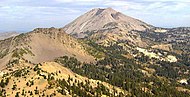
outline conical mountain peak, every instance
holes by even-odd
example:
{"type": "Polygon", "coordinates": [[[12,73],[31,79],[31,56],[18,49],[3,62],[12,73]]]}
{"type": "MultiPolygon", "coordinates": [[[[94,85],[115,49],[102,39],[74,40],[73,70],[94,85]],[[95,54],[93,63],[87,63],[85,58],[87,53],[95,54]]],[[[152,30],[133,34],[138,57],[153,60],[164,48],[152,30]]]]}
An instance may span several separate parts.
{"type": "Polygon", "coordinates": [[[112,28],[117,28],[127,30],[141,30],[139,31],[145,30],[150,27],[149,25],[143,22],[136,19],[123,14],[111,8],[97,8],[93,9],[83,15],[79,17],[75,20],[69,24],[64,27],[65,32],[73,35],[77,35],[77,37],[82,38],[91,32],[96,32],[100,30],[104,30],[112,28]]]}

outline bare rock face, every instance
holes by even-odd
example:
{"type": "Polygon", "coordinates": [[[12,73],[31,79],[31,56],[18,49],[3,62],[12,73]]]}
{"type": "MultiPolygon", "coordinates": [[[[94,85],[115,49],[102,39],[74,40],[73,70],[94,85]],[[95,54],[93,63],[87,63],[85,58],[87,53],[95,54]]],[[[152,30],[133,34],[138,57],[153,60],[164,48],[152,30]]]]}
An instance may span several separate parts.
{"type": "Polygon", "coordinates": [[[143,31],[152,27],[152,26],[149,25],[137,19],[132,18],[114,10],[115,9],[109,8],[104,9],[96,8],[98,9],[93,9],[90,11],[79,17],[75,20],[69,24],[64,27],[64,29],[66,32],[79,38],[84,38],[82,37],[89,36],[87,35],[92,33],[89,33],[93,31],[93,32],[101,30],[111,29],[118,28],[122,30],[129,30],[127,31],[136,30],[143,31]]]}

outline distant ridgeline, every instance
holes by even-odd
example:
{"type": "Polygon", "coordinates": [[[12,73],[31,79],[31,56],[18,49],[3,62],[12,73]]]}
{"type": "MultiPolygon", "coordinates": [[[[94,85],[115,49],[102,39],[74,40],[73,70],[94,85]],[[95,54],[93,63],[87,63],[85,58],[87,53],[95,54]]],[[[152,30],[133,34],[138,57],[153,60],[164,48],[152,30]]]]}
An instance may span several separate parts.
{"type": "Polygon", "coordinates": [[[190,28],[186,27],[174,28],[165,28],[155,27],[137,19],[125,15],[111,8],[99,9],[93,9],[62,28],[37,28],[30,32],[18,35],[0,40],[0,96],[6,97],[7,96],[13,97],[28,96],[35,96],[60,97],[64,96],[85,97],[99,97],[103,96],[114,97],[134,97],[132,96],[141,97],[190,97],[190,32],[190,28]]]}

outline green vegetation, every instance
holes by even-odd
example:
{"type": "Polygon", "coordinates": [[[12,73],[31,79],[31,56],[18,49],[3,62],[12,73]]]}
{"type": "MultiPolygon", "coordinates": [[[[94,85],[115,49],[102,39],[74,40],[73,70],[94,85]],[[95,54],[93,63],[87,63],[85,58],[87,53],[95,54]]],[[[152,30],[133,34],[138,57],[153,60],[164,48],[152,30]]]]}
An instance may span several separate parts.
{"type": "Polygon", "coordinates": [[[10,61],[9,60],[8,64],[5,65],[9,68],[13,66],[14,66],[14,65],[19,63],[19,59],[14,59],[10,61]]]}
{"type": "MultiPolygon", "coordinates": [[[[98,97],[102,95],[105,95],[113,97],[114,95],[115,94],[111,94],[108,88],[107,88],[102,84],[98,83],[98,86],[96,88],[92,88],[92,86],[91,86],[89,81],[87,80],[86,79],[86,83],[80,82],[76,80],[76,81],[72,86],[71,84],[71,80],[70,77],[67,81],[63,79],[64,80],[58,80],[58,86],[62,88],[58,90],[57,91],[63,95],[66,95],[65,90],[67,89],[72,96],[76,96],[76,95],[80,97],[98,97]]],[[[123,95],[122,93],[119,94],[123,95]]]]}
{"type": "Polygon", "coordinates": [[[105,56],[103,49],[104,50],[101,46],[100,46],[94,42],[89,40],[84,42],[84,43],[88,44],[88,46],[86,45],[84,46],[87,52],[93,56],[98,59],[104,58],[105,56]]]}
{"type": "Polygon", "coordinates": [[[26,76],[29,72],[28,69],[27,71],[25,67],[24,69],[20,69],[16,70],[13,72],[12,71],[13,75],[13,76],[18,77],[26,76]]]}
{"type": "Polygon", "coordinates": [[[27,48],[21,48],[19,49],[15,49],[13,52],[12,57],[15,58],[13,57],[17,58],[21,58],[24,54],[29,54],[33,56],[35,55],[27,48]]]}
{"type": "MultiPolygon", "coordinates": [[[[189,43],[187,42],[176,42],[174,41],[168,42],[167,39],[170,34],[171,33],[167,33],[167,37],[164,33],[139,33],[145,39],[152,41],[154,41],[149,44],[153,45],[162,42],[169,43],[173,44],[174,52],[166,51],[158,49],[150,50],[150,48],[145,48],[152,52],[163,55],[162,59],[168,55],[174,55],[179,60],[176,62],[170,62],[164,61],[160,58],[151,58],[142,53],[135,49],[134,45],[131,44],[127,41],[122,41],[122,40],[110,42],[109,43],[110,46],[102,46],[97,44],[92,40],[82,40],[83,46],[86,51],[97,59],[95,63],[83,63],[72,57],[65,56],[55,59],[55,62],[59,63],[66,67],[70,69],[74,72],[78,74],[89,78],[90,79],[99,80],[121,88],[128,92],[126,93],[119,92],[113,88],[112,90],[105,86],[101,83],[97,82],[97,87],[92,87],[89,80],[82,82],[76,79],[71,78],[65,79],[59,79],[54,76],[61,74],[61,71],[57,71],[56,73],[48,73],[47,71],[43,71],[39,66],[43,64],[33,64],[32,67],[24,68],[20,69],[16,68],[11,68],[23,61],[19,61],[25,53],[34,56],[34,55],[30,50],[28,45],[24,46],[20,46],[23,48],[18,48],[14,50],[12,55],[13,59],[11,59],[7,65],[11,75],[3,75],[0,82],[0,96],[5,96],[6,94],[5,88],[8,84],[11,77],[17,78],[17,81],[21,77],[25,79],[25,83],[27,87],[33,87],[38,82],[35,80],[42,79],[48,82],[46,89],[56,89],[51,95],[47,95],[37,87],[33,90],[25,91],[24,89],[20,92],[16,91],[20,89],[17,86],[16,81],[11,85],[11,89],[16,92],[15,97],[25,96],[27,92],[30,96],[39,95],[40,97],[42,92],[42,96],[56,96],[56,91],[63,95],[67,95],[67,93],[74,97],[78,96],[89,97],[99,97],[102,95],[106,95],[112,97],[118,96],[119,97],[129,96],[134,97],[178,97],[176,96],[188,97],[190,96],[189,92],[178,91],[175,87],[180,87],[186,89],[190,89],[190,71],[189,43]],[[33,76],[28,81],[26,78],[30,71],[38,76],[33,76]],[[178,82],[182,79],[187,79],[188,84],[185,84],[178,82]],[[127,54],[132,56],[132,58],[125,57],[127,54]],[[180,53],[176,53],[175,50],[180,50],[180,53]],[[128,45],[126,47],[118,44],[128,45]]],[[[26,44],[29,39],[26,34],[21,34],[13,39],[17,44],[22,45],[26,44]]],[[[0,58],[2,58],[9,53],[9,49],[5,49],[0,52],[0,58]]],[[[75,43],[71,43],[72,47],[76,45],[75,43]]],[[[133,35],[134,38],[138,36],[133,35]]],[[[53,34],[48,32],[46,33],[53,34]]]]}
{"type": "Polygon", "coordinates": [[[7,55],[9,50],[7,49],[5,50],[0,52],[0,59],[7,55]]]}
{"type": "Polygon", "coordinates": [[[14,84],[12,88],[12,90],[16,90],[17,86],[17,85],[14,84]]]}
{"type": "MultiPolygon", "coordinates": [[[[189,88],[189,85],[185,86],[183,86],[177,82],[178,79],[184,77],[188,78],[189,75],[179,74],[180,70],[186,71],[190,68],[185,65],[177,62],[178,63],[172,63],[163,61],[145,56],[143,55],[145,54],[140,54],[133,59],[128,59],[125,57],[121,55],[128,52],[124,50],[122,46],[117,46],[118,43],[114,44],[109,47],[101,47],[101,49],[100,50],[98,46],[94,46],[99,50],[105,54],[104,59],[102,59],[98,61],[94,64],[90,63],[82,63],[75,58],[74,57],[70,57],[64,56],[57,59],[55,61],[62,64],[64,66],[69,68],[76,73],[86,77],[90,78],[107,82],[115,86],[121,87],[121,88],[130,92],[131,96],[144,97],[151,97],[153,96],[158,97],[162,97],[175,96],[180,95],[185,96],[189,95],[189,94],[185,92],[181,92],[176,90],[176,87],[180,87],[189,88]],[[152,75],[153,76],[148,76],[142,73],[141,68],[143,71],[144,67],[142,64],[150,64],[146,67],[148,68],[156,70],[155,71],[152,75]],[[160,77],[164,77],[161,80],[160,77]],[[145,92],[145,87],[146,89],[147,92],[145,92]]],[[[103,89],[106,95],[107,91],[103,89]]]]}
{"type": "Polygon", "coordinates": [[[25,54],[27,54],[26,50],[22,49],[15,49],[13,52],[12,58],[13,57],[20,58],[21,57],[25,54]]]}
{"type": "Polygon", "coordinates": [[[25,84],[30,87],[33,85],[34,85],[34,81],[32,80],[33,81],[30,80],[25,84]]]}
{"type": "Polygon", "coordinates": [[[0,83],[0,87],[4,88],[4,87],[8,85],[9,81],[9,78],[5,78],[7,79],[2,79],[0,83]]]}

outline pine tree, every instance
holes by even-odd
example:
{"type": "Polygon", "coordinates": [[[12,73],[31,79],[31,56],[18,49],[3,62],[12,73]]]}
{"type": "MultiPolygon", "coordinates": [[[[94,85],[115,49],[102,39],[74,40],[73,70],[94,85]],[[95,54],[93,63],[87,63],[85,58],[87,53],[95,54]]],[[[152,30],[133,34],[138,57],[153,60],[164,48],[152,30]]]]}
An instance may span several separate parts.
{"type": "Polygon", "coordinates": [[[15,96],[15,97],[19,97],[19,92],[17,92],[15,96]]]}
{"type": "Polygon", "coordinates": [[[31,97],[33,94],[31,90],[30,95],[31,97]]]}
{"type": "Polygon", "coordinates": [[[24,97],[25,93],[24,89],[23,88],[21,96],[22,94],[24,97]]]}

